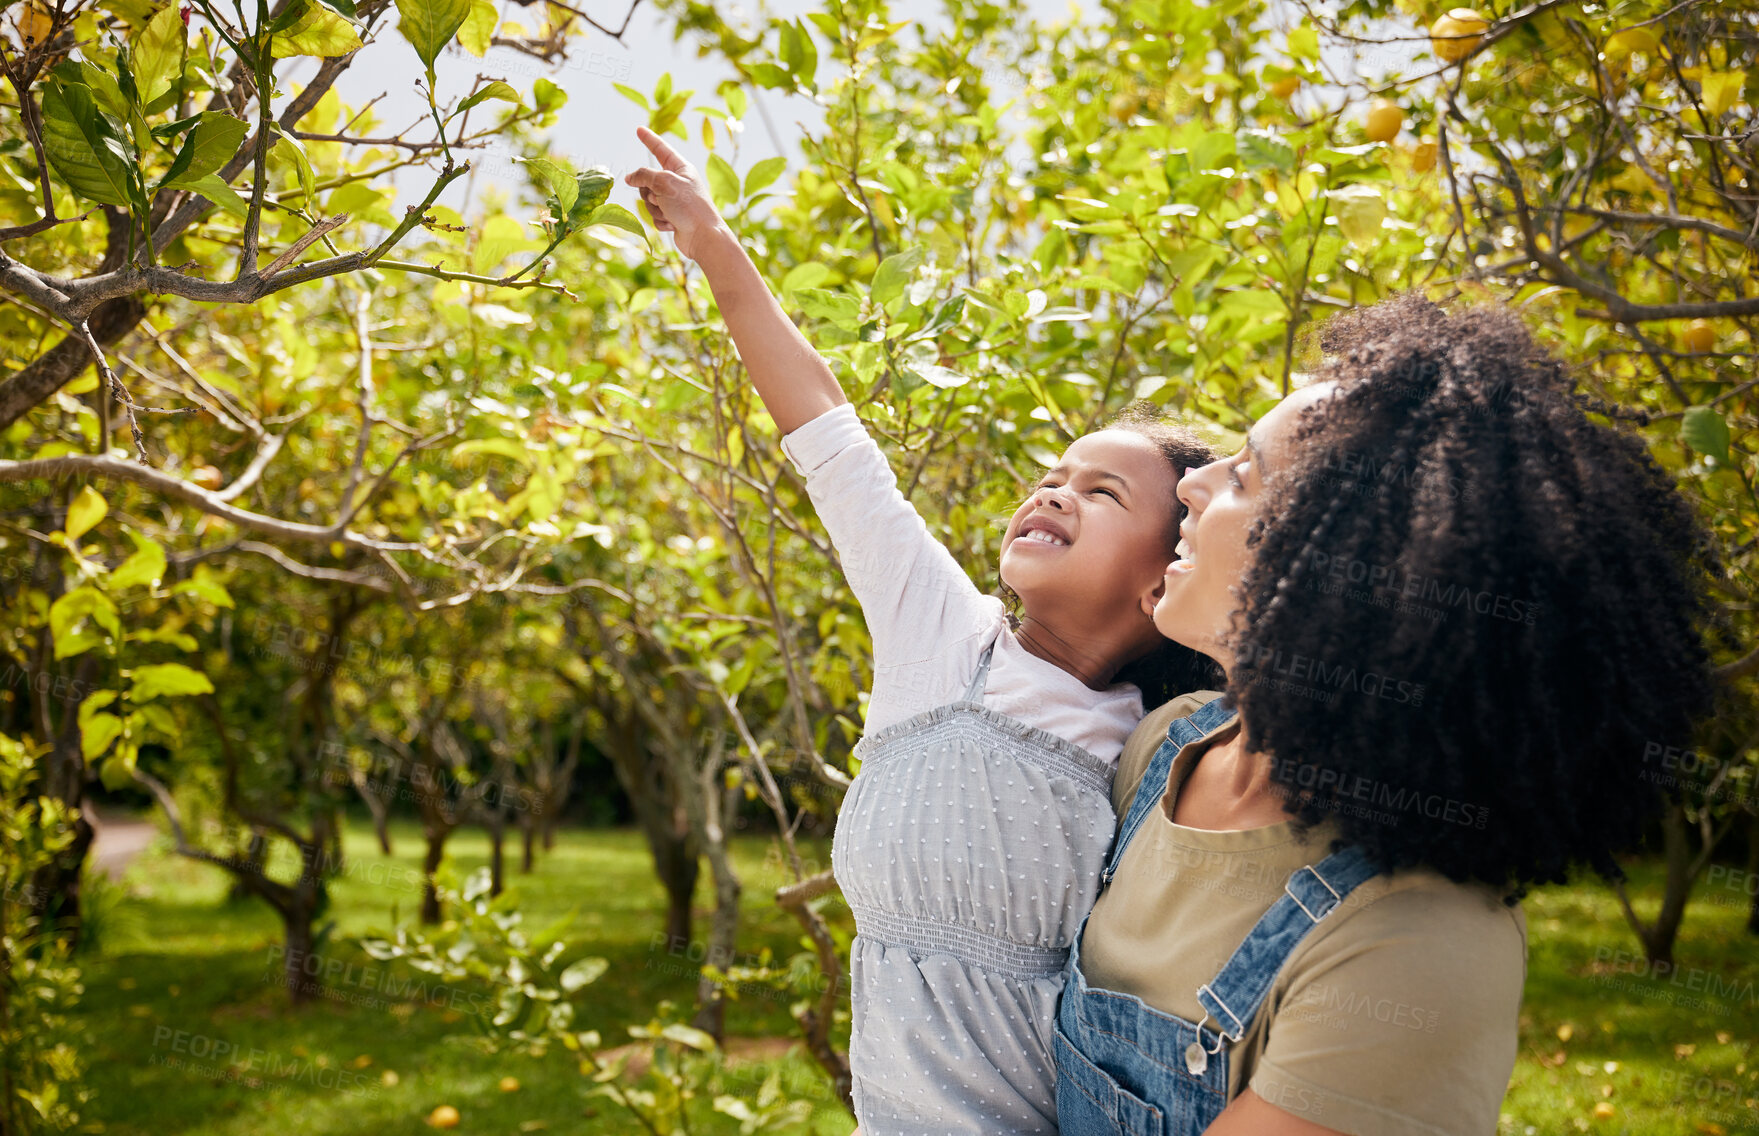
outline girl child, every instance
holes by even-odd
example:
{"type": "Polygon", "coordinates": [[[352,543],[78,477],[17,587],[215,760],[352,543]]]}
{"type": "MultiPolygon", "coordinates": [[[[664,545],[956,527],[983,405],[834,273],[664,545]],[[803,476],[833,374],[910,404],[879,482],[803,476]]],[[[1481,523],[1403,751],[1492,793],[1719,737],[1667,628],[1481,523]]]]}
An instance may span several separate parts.
{"type": "Polygon", "coordinates": [[[1144,710],[1137,677],[1159,697],[1200,684],[1197,655],[1164,641],[1151,620],[1177,540],[1179,472],[1212,456],[1190,433],[1153,417],[1130,417],[1076,440],[1012,516],[1001,541],[1000,577],[1019,599],[1020,621],[1013,627],[1001,600],[980,593],[917,515],[826,364],[794,327],[716,210],[701,174],[651,130],[636,133],[661,165],[628,174],[655,222],[705,274],[746,368],[837,550],[872,635],[876,667],[857,775],[842,806],[833,842],[832,869],[853,912],[851,1067],[856,1114],[866,1135],[1057,1131],[1051,1035],[1072,933],[1091,905],[1115,822],[1108,793],[1117,755],[1144,710]]]}

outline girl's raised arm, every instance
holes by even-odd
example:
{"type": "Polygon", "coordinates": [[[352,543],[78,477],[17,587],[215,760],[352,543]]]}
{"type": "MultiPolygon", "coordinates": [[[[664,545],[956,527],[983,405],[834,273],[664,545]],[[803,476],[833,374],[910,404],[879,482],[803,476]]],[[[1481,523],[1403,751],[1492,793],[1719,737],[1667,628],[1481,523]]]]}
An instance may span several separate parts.
{"type": "Polygon", "coordinates": [[[647,127],[637,127],[637,136],[661,164],[661,168],[644,167],[626,176],[626,183],[638,189],[659,231],[673,233],[679,252],[702,268],[743,363],[759,395],[781,433],[787,434],[847,400],[826,362],[806,340],[783,311],[760,274],[717,211],[702,173],[647,127]]]}

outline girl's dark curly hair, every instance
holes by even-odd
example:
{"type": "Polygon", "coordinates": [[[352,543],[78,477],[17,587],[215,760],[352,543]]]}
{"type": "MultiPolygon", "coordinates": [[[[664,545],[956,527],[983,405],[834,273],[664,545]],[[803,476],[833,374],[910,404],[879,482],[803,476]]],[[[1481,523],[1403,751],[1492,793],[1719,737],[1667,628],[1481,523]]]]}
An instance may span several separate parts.
{"type": "Polygon", "coordinates": [[[1616,879],[1614,852],[1635,842],[1660,805],[1653,760],[1665,747],[1684,744],[1713,699],[1708,654],[1700,632],[1714,559],[1707,532],[1638,436],[1590,420],[1577,403],[1573,379],[1509,310],[1481,308],[1450,313],[1410,295],[1332,320],[1321,340],[1329,359],[1318,377],[1338,383],[1337,394],[1305,412],[1285,467],[1268,471],[1266,512],[1247,539],[1255,558],[1241,585],[1228,694],[1240,708],[1248,747],[1268,755],[1288,812],[1304,827],[1331,818],[1387,870],[1424,864],[1457,881],[1482,881],[1520,895],[1528,884],[1561,881],[1576,863],[1616,879]]]}
{"type": "MultiPolygon", "coordinates": [[[[1173,698],[1195,690],[1219,688],[1222,675],[1219,667],[1207,656],[1168,639],[1149,654],[1133,661],[1120,670],[1115,680],[1135,684],[1142,690],[1144,707],[1153,708],[1173,698]]],[[[1155,444],[1171,467],[1174,480],[1183,476],[1184,471],[1207,465],[1217,457],[1216,452],[1192,431],[1152,403],[1138,401],[1106,421],[1103,428],[1123,430],[1139,434],[1155,444]]],[[[1175,501],[1176,508],[1168,517],[1168,549],[1178,541],[1178,528],[1187,511],[1182,502],[1175,501]]]]}

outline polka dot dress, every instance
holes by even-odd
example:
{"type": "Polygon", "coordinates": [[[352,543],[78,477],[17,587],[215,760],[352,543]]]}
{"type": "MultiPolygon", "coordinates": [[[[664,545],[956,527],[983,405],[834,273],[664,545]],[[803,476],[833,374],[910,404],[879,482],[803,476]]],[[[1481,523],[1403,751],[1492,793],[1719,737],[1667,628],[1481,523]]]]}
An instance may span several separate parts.
{"type": "Polygon", "coordinates": [[[1112,765],[1060,737],[987,709],[980,703],[991,652],[986,652],[966,697],[869,735],[856,748],[862,764],[839,814],[832,847],[832,868],[857,921],[852,954],[853,1019],[850,1057],[856,1113],[865,1136],[992,1132],[1053,1133],[1057,1131],[1051,1042],[1068,947],[1096,897],[1100,870],[1116,824],[1109,798],[1112,765]]]}

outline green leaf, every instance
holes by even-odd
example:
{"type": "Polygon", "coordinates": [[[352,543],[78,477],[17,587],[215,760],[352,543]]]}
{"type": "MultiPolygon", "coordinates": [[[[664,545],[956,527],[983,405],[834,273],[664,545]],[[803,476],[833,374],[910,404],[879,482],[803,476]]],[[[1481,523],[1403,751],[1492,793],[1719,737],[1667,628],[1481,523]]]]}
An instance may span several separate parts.
{"type": "Polygon", "coordinates": [[[207,676],[180,663],[149,664],[134,668],[130,675],[132,683],[129,697],[132,702],[144,702],[160,696],[180,696],[214,692],[214,688],[207,676]]]}
{"type": "Polygon", "coordinates": [[[753,80],[757,85],[766,89],[792,88],[796,85],[793,76],[781,66],[766,62],[747,64],[747,70],[753,80]]]}
{"type": "Polygon", "coordinates": [[[176,121],[152,127],[151,132],[153,137],[161,143],[168,146],[178,137],[183,135],[201,121],[203,115],[199,113],[176,121]]]}
{"type": "Polygon", "coordinates": [[[179,3],[174,0],[154,15],[144,28],[131,39],[134,80],[142,105],[150,105],[169,90],[181,72],[186,41],[179,3]]]}
{"type": "Polygon", "coordinates": [[[717,86],[717,92],[722,96],[729,114],[736,119],[742,118],[749,104],[747,95],[737,80],[726,80],[717,86]]]}
{"type": "Polygon", "coordinates": [[[491,44],[493,34],[498,24],[498,8],[491,0],[472,0],[471,11],[461,26],[458,35],[459,44],[474,57],[482,58],[491,44]]]}
{"type": "Polygon", "coordinates": [[[675,96],[658,107],[650,117],[649,128],[657,133],[664,133],[672,129],[687,107],[689,96],[692,92],[686,91],[675,96]]]}
{"type": "Polygon", "coordinates": [[[113,591],[144,584],[150,588],[156,586],[162,578],[167,566],[167,559],[163,549],[158,543],[138,533],[130,531],[129,535],[138,549],[114,569],[106,581],[108,587],[113,591]]]}
{"type": "Polygon", "coordinates": [[[354,26],[338,13],[320,4],[311,4],[286,30],[271,40],[271,54],[275,59],[302,56],[329,57],[343,56],[361,48],[363,44],[354,26]]]}
{"type": "Polygon", "coordinates": [[[396,0],[400,16],[398,30],[413,46],[426,67],[431,81],[436,57],[454,37],[470,14],[473,0],[396,0]]]}
{"type": "Polygon", "coordinates": [[[48,159],[69,189],[82,198],[104,204],[128,207],[132,200],[132,184],[135,174],[133,151],[124,138],[124,129],[96,106],[91,87],[66,83],[57,76],[49,81],[42,96],[43,140],[48,159]]]}
{"type": "Polygon", "coordinates": [[[565,969],[559,977],[560,986],[566,993],[572,993],[597,980],[608,970],[608,962],[605,958],[589,957],[577,961],[565,969]]]}
{"type": "Polygon", "coordinates": [[[500,438],[466,440],[451,449],[451,460],[454,467],[463,468],[468,464],[463,459],[475,454],[488,454],[505,457],[527,467],[531,465],[532,455],[528,448],[512,439],[500,438]]]}
{"type": "Polygon", "coordinates": [[[527,237],[525,228],[518,220],[506,215],[498,215],[486,220],[472,253],[471,272],[484,274],[498,266],[506,257],[514,253],[536,251],[544,247],[541,243],[533,241],[527,237]]]}
{"type": "Polygon", "coordinates": [[[130,783],[138,756],[138,747],[127,739],[123,739],[109,758],[104,761],[100,767],[100,779],[108,790],[117,791],[130,783]]]}
{"type": "Polygon", "coordinates": [[[886,258],[877,268],[871,286],[871,296],[876,304],[885,304],[902,294],[911,277],[922,262],[925,252],[920,245],[886,258]]]}
{"type": "Polygon", "coordinates": [[[49,623],[57,660],[78,654],[103,641],[91,633],[76,634],[80,624],[88,618],[107,631],[112,638],[120,639],[120,625],[115,604],[94,586],[83,585],[59,597],[49,609],[49,623]]]}
{"type": "Polygon", "coordinates": [[[130,113],[130,103],[121,91],[118,75],[88,62],[67,60],[56,65],[52,70],[53,75],[69,85],[80,85],[90,87],[94,98],[98,105],[109,112],[118,120],[126,119],[130,113]]]}
{"type": "Polygon", "coordinates": [[[758,192],[776,181],[787,168],[787,159],[778,156],[763,160],[755,164],[746,176],[744,184],[744,195],[749,196],[758,192]]]}
{"type": "Polygon", "coordinates": [[[1294,148],[1272,131],[1256,129],[1242,129],[1236,136],[1237,153],[1242,166],[1247,169],[1270,167],[1292,172],[1295,162],[1294,148]]]}
{"type": "Polygon", "coordinates": [[[114,714],[106,713],[92,714],[88,720],[84,714],[82,704],[81,725],[81,749],[84,760],[91,762],[106,751],[114,740],[121,735],[123,727],[121,720],[114,714]]]}
{"type": "Polygon", "coordinates": [[[1685,411],[1682,421],[1682,438],[1692,449],[1715,460],[1719,466],[1727,466],[1731,464],[1729,452],[1730,432],[1727,422],[1722,415],[1712,407],[1692,407],[1685,411]]]}
{"type": "Polygon", "coordinates": [[[558,109],[566,104],[568,100],[567,92],[546,78],[540,77],[534,80],[532,90],[533,104],[539,111],[549,111],[558,109]]]}
{"type": "Polygon", "coordinates": [[[102,496],[89,485],[85,485],[69,506],[64,528],[69,541],[75,543],[107,514],[107,504],[102,496]]]}
{"type": "Polygon", "coordinates": [[[616,203],[608,202],[599,206],[585,220],[583,227],[590,227],[603,224],[624,230],[640,237],[651,250],[651,243],[642,222],[626,208],[616,203]]]}
{"type": "Polygon", "coordinates": [[[243,120],[217,111],[209,111],[195,117],[199,120],[189,134],[171,166],[154,188],[164,187],[194,189],[197,183],[215,173],[237,152],[249,128],[243,120]]]}
{"type": "Polygon", "coordinates": [[[831,275],[830,269],[818,261],[806,261],[791,268],[782,281],[782,291],[786,294],[801,288],[814,287],[828,279],[831,275]]]}
{"type": "Polygon", "coordinates": [[[799,81],[801,86],[809,90],[813,90],[817,61],[817,53],[811,34],[803,23],[797,20],[791,23],[779,23],[780,40],[779,55],[782,66],[799,81]]]}
{"type": "Polygon", "coordinates": [[[187,189],[207,199],[226,212],[242,219],[248,216],[248,203],[214,173],[203,177],[194,179],[184,178],[179,181],[177,188],[187,189]]]}
{"type": "Polygon", "coordinates": [[[711,154],[708,159],[706,173],[711,191],[718,205],[726,205],[738,202],[740,195],[740,184],[738,176],[729,163],[718,154],[711,154]]]}
{"type": "Polygon", "coordinates": [[[501,100],[521,106],[521,99],[516,89],[506,82],[496,80],[489,83],[468,97],[460,104],[455,113],[462,113],[490,99],[501,100]]]}
{"type": "Polygon", "coordinates": [[[576,200],[567,213],[568,227],[573,230],[584,226],[593,212],[607,201],[616,180],[600,167],[575,174],[576,200]]]}
{"type": "Polygon", "coordinates": [[[575,171],[557,162],[546,158],[524,159],[536,183],[549,189],[557,208],[555,219],[559,222],[567,218],[578,196],[578,187],[575,171]]]}
{"type": "Polygon", "coordinates": [[[859,323],[860,301],[856,296],[813,288],[798,288],[794,295],[805,313],[814,318],[825,319],[847,331],[855,331],[859,323]]]}
{"type": "Polygon", "coordinates": [[[234,604],[227,590],[221,585],[208,565],[204,564],[197,564],[190,579],[178,583],[170,589],[172,595],[191,594],[212,603],[217,607],[232,608],[234,604]]]}
{"type": "Polygon", "coordinates": [[[293,26],[296,22],[303,18],[310,6],[310,0],[289,0],[273,17],[267,27],[270,33],[278,34],[293,26]]]}
{"type": "Polygon", "coordinates": [[[285,159],[291,161],[296,169],[304,196],[309,203],[313,196],[315,180],[313,170],[303,145],[290,135],[278,133],[277,139],[271,149],[271,153],[282,152],[285,159]]]}
{"type": "Polygon", "coordinates": [[[89,716],[112,704],[119,695],[117,691],[111,690],[103,690],[93,692],[81,701],[78,713],[78,720],[82,726],[89,716]]]}
{"type": "Polygon", "coordinates": [[[960,387],[970,381],[968,377],[950,369],[935,364],[923,363],[907,363],[901,368],[916,375],[926,382],[934,386],[945,389],[960,387]]]}
{"type": "Polygon", "coordinates": [[[661,1036],[667,1039],[703,1052],[712,1052],[717,1048],[713,1036],[702,1030],[680,1023],[669,1023],[661,1031],[661,1036]]]}
{"type": "Polygon", "coordinates": [[[652,107],[645,94],[629,86],[619,83],[612,83],[613,88],[638,105],[645,111],[651,111],[652,107]]]}

